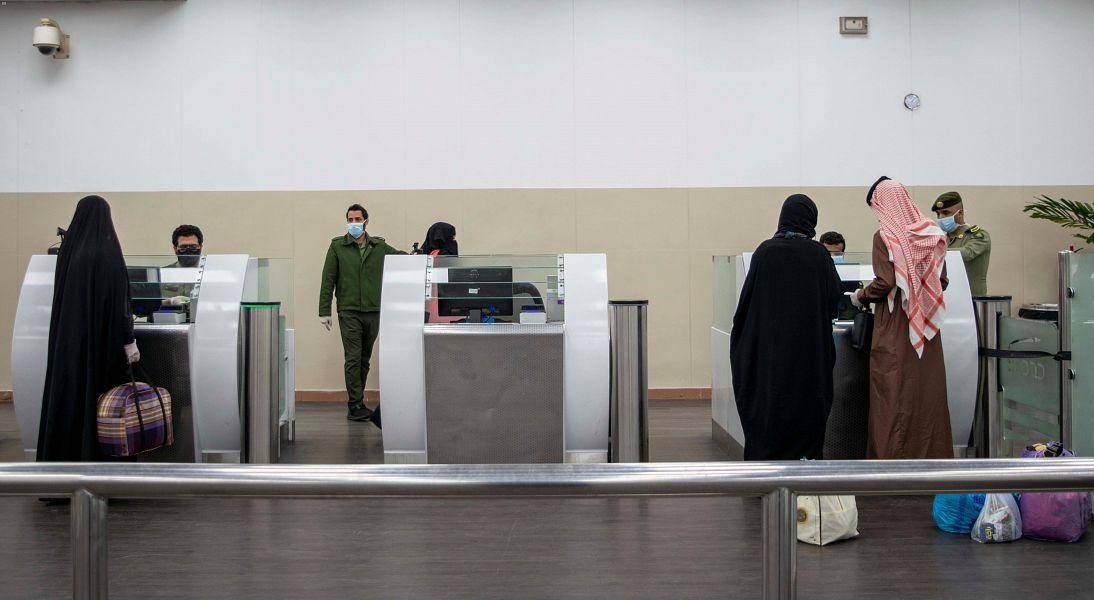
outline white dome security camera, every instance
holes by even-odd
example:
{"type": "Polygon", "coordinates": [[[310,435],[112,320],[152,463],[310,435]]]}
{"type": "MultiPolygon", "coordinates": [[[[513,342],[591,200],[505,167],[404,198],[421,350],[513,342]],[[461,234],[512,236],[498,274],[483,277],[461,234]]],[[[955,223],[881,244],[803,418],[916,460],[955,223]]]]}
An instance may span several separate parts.
{"type": "Polygon", "coordinates": [[[69,57],[68,46],[69,36],[64,34],[56,22],[48,18],[43,18],[34,30],[33,37],[33,45],[43,56],[52,56],[56,59],[65,59],[69,57]]]}

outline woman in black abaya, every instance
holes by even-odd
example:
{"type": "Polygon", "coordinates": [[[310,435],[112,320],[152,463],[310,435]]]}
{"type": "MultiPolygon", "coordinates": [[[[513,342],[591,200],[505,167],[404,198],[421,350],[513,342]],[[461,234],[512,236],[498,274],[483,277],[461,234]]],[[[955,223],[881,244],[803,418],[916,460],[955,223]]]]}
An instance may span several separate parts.
{"type": "Polygon", "coordinates": [[[789,460],[822,458],[825,428],[833,396],[832,372],[835,360],[832,325],[842,293],[839,278],[830,254],[821,244],[813,240],[818,214],[817,206],[806,195],[794,194],[784,202],[777,232],[773,238],[762,243],[753,255],[734,318],[731,336],[731,362],[735,397],[745,436],[744,460],[789,460]]]}
{"type": "Polygon", "coordinates": [[[79,202],[61,247],[57,261],[48,345],[46,378],[44,388],[37,451],[38,461],[91,461],[100,459],[96,422],[97,399],[102,393],[127,380],[127,363],[140,360],[133,334],[128,275],[107,202],[99,196],[87,196],[79,202]]]}
{"type": "Polygon", "coordinates": [[[456,239],[456,230],[454,226],[448,223],[442,222],[436,222],[428,230],[424,241],[420,250],[422,254],[435,256],[438,255],[445,255],[458,256],[458,243],[456,239]]]}

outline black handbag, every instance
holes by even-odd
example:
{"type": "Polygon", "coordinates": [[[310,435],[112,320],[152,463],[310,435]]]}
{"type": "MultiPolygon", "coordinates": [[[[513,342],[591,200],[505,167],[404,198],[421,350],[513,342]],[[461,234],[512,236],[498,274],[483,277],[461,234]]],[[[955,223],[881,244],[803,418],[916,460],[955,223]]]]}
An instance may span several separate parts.
{"type": "Polygon", "coordinates": [[[872,312],[868,311],[864,311],[855,315],[851,331],[851,337],[850,342],[853,349],[870,352],[874,325],[874,316],[872,312]]]}

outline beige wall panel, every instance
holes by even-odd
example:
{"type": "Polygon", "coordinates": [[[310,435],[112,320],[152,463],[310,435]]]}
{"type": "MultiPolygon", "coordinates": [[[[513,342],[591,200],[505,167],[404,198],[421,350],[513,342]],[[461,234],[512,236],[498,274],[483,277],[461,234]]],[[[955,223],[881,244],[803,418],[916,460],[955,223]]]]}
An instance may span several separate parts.
{"type": "Polygon", "coordinates": [[[627,250],[640,251],[645,254],[660,250],[685,250],[689,248],[688,195],[685,189],[578,189],[576,193],[576,243],[578,252],[603,252],[609,250],[627,250]]]}
{"type": "MultiPolygon", "coordinates": [[[[298,192],[188,192],[182,197],[180,221],[200,227],[204,235],[204,250],[208,253],[247,253],[254,257],[271,258],[287,258],[292,256],[293,240],[293,230],[289,221],[294,200],[300,196],[298,192]]],[[[173,226],[166,235],[170,235],[173,226]]]]}
{"type": "Polygon", "coordinates": [[[0,390],[11,390],[11,342],[14,318],[20,287],[25,269],[20,268],[21,262],[16,252],[12,251],[0,252],[0,281],[8,283],[0,287],[0,333],[3,337],[0,341],[0,390]]]}
{"type": "Polygon", "coordinates": [[[803,188],[802,192],[810,197],[818,205],[819,217],[817,232],[818,239],[825,231],[839,231],[847,240],[847,252],[871,252],[873,235],[878,227],[877,221],[871,209],[866,205],[865,199],[869,186],[861,187],[839,187],[803,188]]]}
{"type": "Polygon", "coordinates": [[[694,250],[732,247],[740,247],[752,249],[775,232],[781,206],[786,197],[797,192],[798,188],[696,188],[688,190],[689,210],[690,246],[694,250]]]}
{"type": "Polygon", "coordinates": [[[463,230],[458,232],[461,253],[468,254],[476,253],[519,254],[572,252],[576,249],[575,190],[542,189],[538,190],[485,190],[469,192],[463,204],[463,230]]]}
{"type": "Polygon", "coordinates": [[[176,192],[116,192],[103,195],[111,206],[111,215],[124,253],[128,255],[172,255],[171,235],[173,231],[181,222],[182,215],[180,195],[176,192]]]}
{"type": "Polygon", "coordinates": [[[993,242],[991,262],[989,269],[989,294],[998,295],[1012,295],[1012,307],[1015,313],[1020,305],[1025,302],[1025,288],[1026,274],[1025,261],[1022,242],[993,242]]]}
{"type": "Polygon", "coordinates": [[[718,255],[734,256],[753,249],[749,247],[739,247],[708,250],[691,250],[690,255],[690,283],[691,294],[690,303],[691,325],[691,387],[709,387],[711,383],[710,330],[712,325],[714,305],[713,290],[713,256],[718,255]]]}
{"type": "Polygon", "coordinates": [[[58,241],[56,234],[56,227],[68,227],[77,203],[85,194],[66,193],[58,194],[36,193],[36,194],[19,194],[18,218],[19,222],[18,249],[21,257],[28,261],[31,255],[45,253],[49,246],[58,241]]]}
{"type": "Polygon", "coordinates": [[[649,380],[654,387],[684,387],[690,385],[691,375],[690,275],[688,251],[662,250],[649,252],[612,251],[607,254],[609,277],[609,299],[649,299],[649,380]]]}
{"type": "Polygon", "coordinates": [[[17,253],[19,236],[18,218],[19,210],[19,195],[14,193],[0,194],[0,253],[17,253]]]}
{"type": "Polygon", "coordinates": [[[486,240],[479,240],[466,235],[463,212],[466,202],[479,194],[479,190],[415,190],[405,192],[403,203],[406,212],[405,223],[406,232],[404,238],[399,241],[399,248],[410,252],[415,242],[421,244],[429,227],[436,222],[446,222],[452,224],[456,229],[461,252],[466,254],[470,253],[483,252],[487,245],[486,240]]]}

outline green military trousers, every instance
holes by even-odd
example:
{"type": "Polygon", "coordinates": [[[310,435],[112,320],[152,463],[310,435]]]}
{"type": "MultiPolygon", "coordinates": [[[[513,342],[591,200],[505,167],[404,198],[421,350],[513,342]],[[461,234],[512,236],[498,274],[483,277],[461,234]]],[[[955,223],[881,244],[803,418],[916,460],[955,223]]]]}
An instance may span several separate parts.
{"type": "Polygon", "coordinates": [[[348,403],[352,405],[362,402],[366,382],[370,369],[370,360],[374,344],[378,334],[380,313],[376,311],[369,312],[350,310],[338,312],[339,327],[344,349],[344,365],[346,388],[348,396],[348,403]]]}

